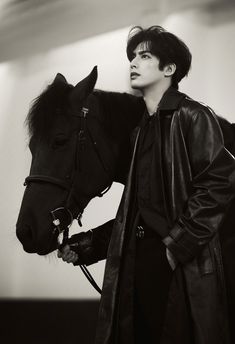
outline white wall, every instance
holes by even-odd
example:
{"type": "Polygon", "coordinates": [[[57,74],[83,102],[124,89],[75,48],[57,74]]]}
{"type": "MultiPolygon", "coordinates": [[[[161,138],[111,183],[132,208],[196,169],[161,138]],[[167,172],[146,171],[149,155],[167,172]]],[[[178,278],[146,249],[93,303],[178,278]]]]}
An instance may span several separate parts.
{"type": "Polygon", "coordinates": [[[181,85],[181,89],[192,97],[208,104],[219,114],[231,121],[235,123],[234,98],[234,94],[235,71],[234,67],[235,55],[235,11],[231,9],[227,12],[225,11],[221,12],[217,11],[212,12],[196,11],[186,12],[173,15],[167,18],[164,23],[165,27],[170,31],[174,32],[185,41],[191,50],[193,57],[192,68],[188,78],[183,81],[181,85]]]}
{"type": "MultiPolygon", "coordinates": [[[[46,258],[24,253],[20,244],[15,237],[15,225],[24,188],[22,183],[29,170],[30,160],[30,155],[27,148],[27,138],[23,123],[28,110],[30,101],[39,94],[42,90],[54,77],[57,72],[63,73],[69,82],[74,84],[89,73],[94,65],[98,65],[99,71],[99,77],[97,87],[102,89],[124,91],[129,89],[128,78],[128,62],[125,55],[126,38],[129,28],[120,30],[99,36],[35,56],[0,64],[0,79],[2,87],[0,94],[0,190],[1,194],[0,205],[0,240],[1,244],[0,257],[0,297],[34,297],[63,298],[98,297],[79,269],[59,261],[52,255],[46,258]]],[[[235,20],[231,19],[214,22],[211,14],[204,12],[182,12],[170,16],[161,23],[164,27],[181,37],[189,46],[193,55],[193,65],[192,70],[188,78],[182,82],[181,90],[193,97],[208,104],[229,119],[235,122],[234,112],[233,85],[235,78],[233,67],[235,59],[235,48],[234,44],[235,30],[235,20]]],[[[104,198],[92,202],[84,214],[84,230],[89,229],[111,218],[115,214],[122,189],[117,183],[104,198]]],[[[100,262],[90,269],[101,286],[102,282],[104,263],[100,262]]],[[[154,13],[150,16],[154,21],[154,13]]]]}

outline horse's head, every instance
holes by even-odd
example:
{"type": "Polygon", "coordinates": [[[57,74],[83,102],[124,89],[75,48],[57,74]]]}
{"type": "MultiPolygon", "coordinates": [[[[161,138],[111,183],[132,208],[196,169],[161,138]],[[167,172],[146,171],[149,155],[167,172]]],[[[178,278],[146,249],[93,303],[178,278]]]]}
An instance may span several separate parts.
{"type": "Polygon", "coordinates": [[[106,136],[103,131],[102,116],[97,100],[92,94],[97,77],[97,71],[96,66],[88,76],[74,87],[68,84],[66,80],[62,75],[58,73],[52,84],[34,101],[26,120],[28,126],[30,137],[29,147],[32,154],[32,162],[29,177],[26,178],[26,187],[16,227],[17,236],[23,245],[25,251],[43,255],[51,252],[57,248],[58,228],[58,218],[62,229],[81,213],[91,199],[100,193],[113,182],[111,177],[113,165],[115,161],[115,144],[104,142],[106,136]],[[104,147],[105,154],[101,156],[99,152],[100,144],[104,147]]]}

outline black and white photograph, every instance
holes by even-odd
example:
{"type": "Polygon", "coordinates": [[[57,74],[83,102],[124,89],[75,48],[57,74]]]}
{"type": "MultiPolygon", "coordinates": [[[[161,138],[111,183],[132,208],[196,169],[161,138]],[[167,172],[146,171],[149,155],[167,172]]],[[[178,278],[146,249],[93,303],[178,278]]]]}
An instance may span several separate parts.
{"type": "Polygon", "coordinates": [[[0,343],[49,344],[235,344],[235,67],[235,0],[229,0],[27,0],[0,0],[0,172],[0,243],[0,311],[0,343]]]}

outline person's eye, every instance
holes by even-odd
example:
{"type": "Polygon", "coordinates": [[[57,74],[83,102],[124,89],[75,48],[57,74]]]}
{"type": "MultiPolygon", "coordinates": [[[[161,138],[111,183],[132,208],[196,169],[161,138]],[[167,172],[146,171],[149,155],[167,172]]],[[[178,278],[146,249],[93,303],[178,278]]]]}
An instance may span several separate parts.
{"type": "Polygon", "coordinates": [[[148,54],[143,54],[142,57],[144,59],[150,59],[152,57],[148,54]]]}

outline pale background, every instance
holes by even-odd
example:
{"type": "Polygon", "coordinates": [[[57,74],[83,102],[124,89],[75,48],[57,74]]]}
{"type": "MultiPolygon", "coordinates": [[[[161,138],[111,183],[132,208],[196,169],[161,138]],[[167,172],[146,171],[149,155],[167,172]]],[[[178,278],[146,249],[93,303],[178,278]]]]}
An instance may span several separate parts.
{"type": "MultiPolygon", "coordinates": [[[[53,254],[48,257],[41,257],[25,253],[15,236],[15,225],[24,189],[23,182],[28,173],[30,164],[30,154],[27,147],[27,136],[23,123],[31,102],[53,79],[58,71],[63,73],[69,82],[74,84],[87,75],[94,65],[98,65],[99,75],[96,87],[106,90],[130,91],[128,76],[128,62],[125,53],[127,35],[131,26],[140,24],[146,26],[158,23],[183,39],[192,51],[193,59],[192,69],[187,79],[181,83],[180,90],[201,101],[205,102],[229,120],[235,122],[235,97],[234,93],[235,73],[235,10],[234,1],[192,1],[156,1],[132,0],[122,2],[106,1],[41,1],[41,6],[36,5],[37,1],[15,1],[1,0],[0,5],[0,81],[1,85],[0,98],[0,204],[0,298],[97,298],[98,294],[89,284],[79,269],[58,260],[53,254]]],[[[84,213],[84,230],[94,227],[115,216],[122,189],[121,185],[115,184],[109,193],[102,199],[94,199],[84,213]]],[[[102,284],[104,261],[89,268],[100,286],[102,284]]],[[[77,231],[78,227],[73,225],[73,230],[77,231]]]]}

